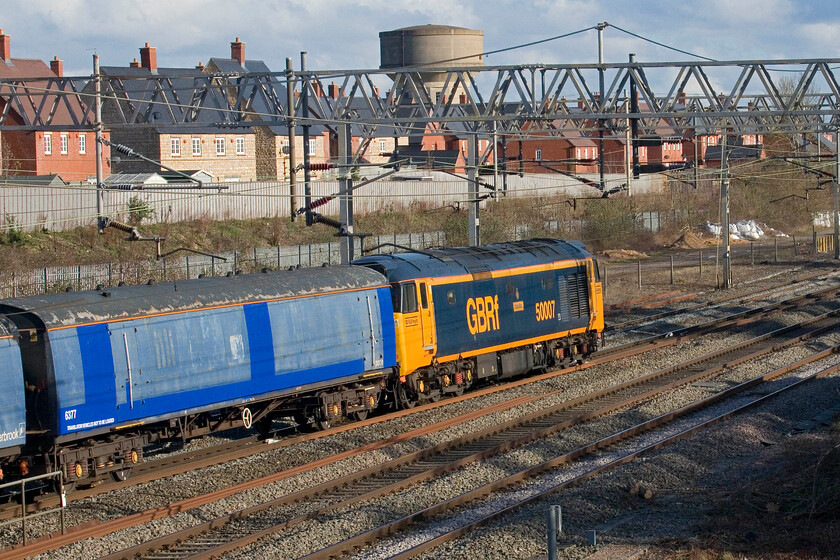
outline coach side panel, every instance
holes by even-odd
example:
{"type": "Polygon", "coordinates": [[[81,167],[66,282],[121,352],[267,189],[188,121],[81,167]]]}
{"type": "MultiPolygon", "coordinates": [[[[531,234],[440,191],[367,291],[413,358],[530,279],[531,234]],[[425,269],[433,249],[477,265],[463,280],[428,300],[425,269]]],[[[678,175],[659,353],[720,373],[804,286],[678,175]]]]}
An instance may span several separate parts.
{"type": "Polygon", "coordinates": [[[22,445],[26,442],[26,429],[24,383],[20,350],[15,337],[8,337],[0,337],[0,384],[3,388],[3,398],[0,402],[0,456],[4,455],[2,450],[22,445]]]}
{"type": "Polygon", "coordinates": [[[390,296],[387,287],[226,307],[54,330],[49,333],[55,374],[58,415],[56,429],[60,435],[139,421],[159,420],[219,405],[231,405],[285,391],[302,391],[309,385],[395,366],[396,358],[390,296]]]}

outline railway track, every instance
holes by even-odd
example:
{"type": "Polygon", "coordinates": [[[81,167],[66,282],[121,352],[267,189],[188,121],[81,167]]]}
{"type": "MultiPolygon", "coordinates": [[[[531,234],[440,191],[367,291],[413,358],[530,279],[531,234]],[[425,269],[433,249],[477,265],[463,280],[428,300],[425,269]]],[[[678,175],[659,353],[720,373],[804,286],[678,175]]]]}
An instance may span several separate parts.
{"type": "MultiPolygon", "coordinates": [[[[461,537],[510,513],[533,504],[568,487],[579,484],[652,452],[666,447],[789,391],[795,390],[804,384],[840,371],[840,364],[834,364],[800,378],[785,386],[767,393],[758,392],[743,402],[736,402],[728,409],[694,423],[687,422],[653,443],[640,446],[634,449],[616,451],[607,459],[577,475],[566,477],[556,482],[549,480],[523,497],[515,497],[489,512],[486,506],[483,512],[470,511],[461,515],[451,515],[451,511],[483,498],[494,492],[522,484],[543,474],[583,457],[597,454],[648,431],[667,425],[736,395],[759,387],[813,361],[816,356],[796,362],[690,404],[682,408],[639,424],[623,432],[607,437],[545,462],[539,465],[422,511],[402,518],[307,556],[306,560],[333,558],[341,554],[348,554],[366,545],[391,536],[418,523],[427,522],[426,531],[414,532],[401,542],[391,543],[379,555],[373,550],[367,550],[364,557],[368,559],[383,558],[402,560],[418,556],[461,537]],[[428,522],[445,513],[450,524],[440,523],[435,527],[428,522]]],[[[840,346],[818,354],[823,357],[840,352],[840,346]]]]}
{"type": "MultiPolygon", "coordinates": [[[[664,311],[610,324],[605,327],[605,332],[622,331],[641,324],[652,322],[684,313],[688,313],[725,305],[745,304],[761,298],[769,297],[797,289],[810,283],[817,281],[829,280],[836,277],[840,272],[835,270],[827,273],[823,272],[810,275],[803,278],[790,281],[784,285],[768,289],[763,289],[747,294],[743,294],[717,299],[710,299],[680,308],[669,309],[664,311]]],[[[635,311],[650,309],[650,304],[654,302],[657,306],[701,297],[700,293],[686,294],[650,302],[643,298],[644,304],[631,303],[630,307],[621,308],[631,313],[635,311]]]]}
{"type": "MultiPolygon", "coordinates": [[[[824,288],[815,293],[799,296],[774,305],[740,312],[707,323],[672,332],[668,335],[662,334],[648,339],[643,343],[636,343],[614,348],[600,353],[588,364],[573,369],[579,369],[640,353],[655,347],[672,344],[679,340],[735,325],[739,325],[765,317],[772,313],[798,307],[807,302],[834,298],[840,288],[824,288]]],[[[356,423],[351,425],[339,427],[326,432],[303,436],[274,444],[247,442],[247,446],[255,447],[249,454],[267,450],[267,445],[291,445],[292,441],[317,438],[358,427],[364,423],[356,423]]],[[[473,398],[508,388],[512,385],[506,385],[502,387],[494,387],[462,396],[459,400],[473,398]]],[[[552,372],[515,382],[517,384],[524,384],[561,374],[566,372],[552,372]]],[[[228,458],[237,457],[240,453],[233,444],[227,444],[228,458]]],[[[219,457],[211,458],[207,455],[208,464],[214,464],[222,461],[219,457]]],[[[425,407],[419,407],[413,410],[397,413],[406,415],[418,412],[425,407]]],[[[8,555],[4,552],[0,554],[0,558],[24,557],[28,554],[21,556],[8,555]]],[[[73,542],[73,538],[79,539],[79,535],[74,536],[68,535],[67,542],[73,542]]],[[[364,422],[373,423],[386,419],[372,419],[364,422]]],[[[440,402],[435,405],[425,405],[426,408],[442,406],[440,402]]],[[[155,478],[160,478],[159,466],[154,472],[159,473],[155,478]]],[[[52,542],[58,546],[58,540],[53,537],[52,542]]],[[[177,507],[181,511],[186,507],[182,504],[177,507]]],[[[231,488],[230,494],[241,489],[231,488]]],[[[177,460],[186,465],[186,461],[182,458],[177,460]]],[[[191,471],[196,466],[185,466],[191,471]]],[[[521,403],[511,402],[511,407],[521,403]]],[[[85,531],[88,537],[92,531],[85,531]]],[[[173,474],[178,470],[173,466],[173,474]]],[[[158,516],[163,515],[162,511],[157,513],[158,516]]],[[[139,479],[133,479],[136,484],[139,479]]]]}
{"type": "MultiPolygon", "coordinates": [[[[374,500],[454,471],[472,462],[481,461],[526,445],[576,425],[616,411],[675,388],[712,376],[726,368],[760,357],[789,345],[797,344],[840,326],[840,310],[793,326],[784,328],[730,347],[724,351],[706,355],[543,411],[510,421],[505,424],[444,443],[332,481],[209,521],[203,524],[109,556],[105,560],[140,558],[151,560],[172,559],[208,559],[251,544],[268,535],[285,531],[306,521],[322,518],[337,510],[360,502],[374,500]],[[302,515],[298,514],[301,507],[310,511],[302,515]]],[[[330,558],[347,552],[360,545],[371,533],[364,533],[361,540],[354,538],[311,554],[308,558],[330,558]]],[[[802,363],[824,358],[836,349],[816,354],[802,363]]],[[[403,527],[389,525],[376,534],[386,534],[403,527]]]]}

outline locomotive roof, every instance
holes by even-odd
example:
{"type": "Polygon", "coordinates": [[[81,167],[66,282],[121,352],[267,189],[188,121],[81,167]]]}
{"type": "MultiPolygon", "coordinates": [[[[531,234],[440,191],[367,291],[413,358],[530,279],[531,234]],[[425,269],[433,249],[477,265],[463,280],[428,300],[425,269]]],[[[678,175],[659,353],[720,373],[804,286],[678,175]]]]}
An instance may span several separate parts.
{"type": "Polygon", "coordinates": [[[29,314],[35,315],[47,328],[53,328],[205,308],[255,302],[289,297],[384,286],[386,280],[377,272],[360,267],[348,266],[332,266],[198,279],[108,288],[97,290],[48,294],[10,299],[0,301],[0,312],[7,314],[23,329],[25,322],[30,328],[41,326],[37,324],[30,325],[29,314]]]}
{"type": "Polygon", "coordinates": [[[590,256],[582,242],[551,239],[533,239],[527,240],[470,247],[443,248],[392,254],[373,255],[354,260],[353,264],[368,266],[375,265],[377,269],[381,267],[391,283],[425,277],[442,277],[498,270],[549,263],[559,261],[581,259],[590,256]]]}

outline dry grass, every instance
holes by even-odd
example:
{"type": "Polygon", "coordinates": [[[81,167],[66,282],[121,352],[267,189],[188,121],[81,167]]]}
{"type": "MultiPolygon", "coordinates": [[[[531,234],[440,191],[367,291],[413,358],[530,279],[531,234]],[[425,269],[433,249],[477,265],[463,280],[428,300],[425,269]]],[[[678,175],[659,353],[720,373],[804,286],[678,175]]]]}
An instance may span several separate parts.
{"type": "Polygon", "coordinates": [[[750,560],[809,560],[840,557],[840,420],[828,431],[787,440],[776,462],[762,465],[743,479],[740,484],[721,493],[713,501],[719,505],[709,513],[710,519],[702,533],[691,543],[676,540],[661,543],[645,555],[646,560],[674,559],[697,560],[733,560],[746,558],[750,560]]]}

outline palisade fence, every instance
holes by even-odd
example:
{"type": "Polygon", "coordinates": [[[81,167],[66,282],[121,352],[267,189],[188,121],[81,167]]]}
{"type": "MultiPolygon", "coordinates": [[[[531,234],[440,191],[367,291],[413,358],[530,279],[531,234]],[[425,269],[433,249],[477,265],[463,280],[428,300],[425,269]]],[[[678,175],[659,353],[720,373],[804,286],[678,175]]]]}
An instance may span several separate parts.
{"type": "MultiPolygon", "coordinates": [[[[288,217],[290,212],[289,182],[231,182],[208,184],[206,190],[170,190],[164,191],[130,190],[109,190],[105,197],[105,214],[115,219],[125,220],[132,200],[141,202],[154,213],[150,222],[175,222],[204,219],[215,220],[242,220],[260,218],[288,217]]],[[[92,183],[76,183],[61,187],[6,185],[0,183],[0,229],[19,228],[23,231],[47,230],[60,231],[93,224],[96,216],[96,189],[92,183]]],[[[467,182],[438,172],[423,174],[413,172],[399,180],[376,181],[354,190],[354,211],[359,214],[388,209],[410,208],[417,203],[429,208],[446,207],[465,207],[470,196],[467,182]]],[[[532,198],[563,196],[571,198],[600,196],[600,191],[576,179],[560,175],[511,175],[499,184],[499,197],[532,198]]],[[[647,175],[633,182],[634,192],[661,192],[664,187],[664,178],[657,175],[647,175]]],[[[339,191],[338,181],[315,181],[310,183],[312,200],[333,195],[339,191]]],[[[339,215],[338,199],[333,199],[316,210],[325,215],[339,215]]],[[[623,175],[607,175],[610,185],[624,181],[623,175]]],[[[304,206],[302,188],[299,184],[296,207],[304,206]]],[[[493,178],[484,176],[483,180],[492,184],[493,178]]],[[[481,194],[493,194],[489,189],[483,189],[481,194]]]]}
{"type": "MultiPolygon", "coordinates": [[[[47,267],[25,273],[0,272],[0,298],[5,298],[71,290],[93,289],[98,285],[140,284],[152,279],[156,281],[171,281],[202,276],[222,276],[239,272],[256,272],[266,268],[275,270],[302,267],[314,267],[340,263],[340,243],[336,242],[295,246],[260,248],[222,253],[215,257],[194,254],[160,259],[155,261],[54,267],[47,267]]],[[[371,236],[365,239],[364,246],[369,249],[366,254],[395,252],[393,245],[415,249],[421,249],[446,245],[446,237],[443,231],[371,236]]],[[[362,256],[361,240],[354,239],[356,256],[362,256]]]]}

